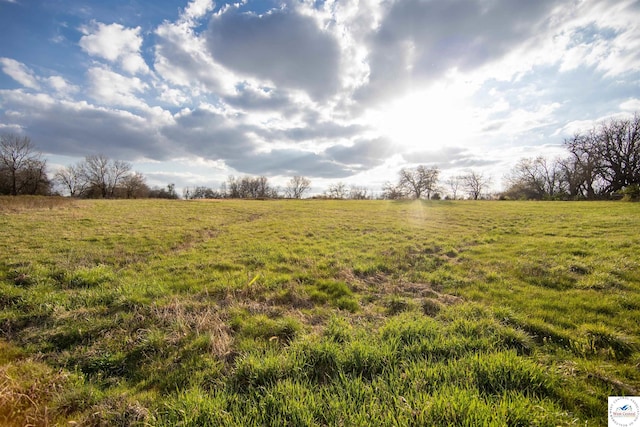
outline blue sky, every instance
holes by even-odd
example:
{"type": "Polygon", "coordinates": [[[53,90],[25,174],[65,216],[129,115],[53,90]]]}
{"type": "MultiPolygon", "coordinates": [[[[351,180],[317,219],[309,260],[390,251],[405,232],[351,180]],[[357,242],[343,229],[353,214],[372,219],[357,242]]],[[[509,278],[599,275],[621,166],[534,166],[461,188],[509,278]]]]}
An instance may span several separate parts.
{"type": "Polygon", "coordinates": [[[640,110],[640,2],[623,0],[529,1],[497,0],[418,0],[250,1],[228,3],[205,0],[124,1],[0,0],[0,132],[26,134],[47,157],[51,171],[97,153],[128,161],[154,185],[176,184],[178,188],[200,185],[217,187],[230,175],[265,175],[281,186],[293,175],[309,176],[317,192],[337,181],[379,189],[385,181],[396,179],[399,168],[426,164],[440,167],[443,178],[475,169],[493,177],[494,187],[500,188],[504,174],[522,157],[563,155],[562,140],[577,131],[587,130],[603,120],[631,115],[640,110]]]}

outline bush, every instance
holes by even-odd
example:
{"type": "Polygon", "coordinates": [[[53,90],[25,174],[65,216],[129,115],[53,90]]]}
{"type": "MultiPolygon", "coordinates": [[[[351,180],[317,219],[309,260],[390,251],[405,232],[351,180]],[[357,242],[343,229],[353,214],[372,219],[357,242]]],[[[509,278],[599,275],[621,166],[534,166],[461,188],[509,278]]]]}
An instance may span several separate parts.
{"type": "Polygon", "coordinates": [[[633,201],[635,202],[640,201],[640,184],[633,184],[624,188],[621,192],[624,201],[633,201]]]}

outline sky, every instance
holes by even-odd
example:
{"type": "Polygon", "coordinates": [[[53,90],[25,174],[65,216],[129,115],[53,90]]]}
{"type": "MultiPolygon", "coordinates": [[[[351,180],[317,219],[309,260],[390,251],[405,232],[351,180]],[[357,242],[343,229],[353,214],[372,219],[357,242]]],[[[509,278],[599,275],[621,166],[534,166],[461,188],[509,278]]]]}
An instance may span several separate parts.
{"type": "Polygon", "coordinates": [[[396,181],[399,169],[423,164],[440,168],[442,179],[474,170],[492,178],[494,190],[501,188],[504,177],[521,157],[564,156],[562,142],[576,132],[586,131],[606,120],[628,116],[640,111],[640,1],[619,0],[248,0],[232,3],[203,0],[0,0],[0,133],[26,134],[44,155],[52,172],[95,153],[130,162],[153,185],[175,184],[178,189],[197,186],[219,187],[229,176],[268,176],[272,184],[284,186],[293,175],[308,176],[316,193],[337,182],[379,190],[386,181],[396,181]]]}

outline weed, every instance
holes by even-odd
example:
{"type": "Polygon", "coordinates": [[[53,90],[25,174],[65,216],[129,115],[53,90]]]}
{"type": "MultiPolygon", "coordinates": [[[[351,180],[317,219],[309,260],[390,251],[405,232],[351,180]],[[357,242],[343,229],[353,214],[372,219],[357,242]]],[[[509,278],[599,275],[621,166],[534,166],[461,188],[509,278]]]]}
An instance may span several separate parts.
{"type": "Polygon", "coordinates": [[[398,296],[393,295],[387,300],[385,304],[387,311],[388,315],[395,315],[408,310],[410,306],[409,302],[402,298],[398,296]]]}
{"type": "Polygon", "coordinates": [[[584,349],[587,354],[602,354],[608,357],[618,360],[626,360],[633,355],[637,348],[637,344],[627,337],[621,335],[602,325],[594,325],[588,324],[582,326],[581,331],[584,335],[586,339],[586,345],[584,349]]]}
{"type": "Polygon", "coordinates": [[[422,303],[422,310],[425,315],[430,316],[436,316],[440,311],[443,305],[436,300],[431,298],[425,298],[422,303]]]}

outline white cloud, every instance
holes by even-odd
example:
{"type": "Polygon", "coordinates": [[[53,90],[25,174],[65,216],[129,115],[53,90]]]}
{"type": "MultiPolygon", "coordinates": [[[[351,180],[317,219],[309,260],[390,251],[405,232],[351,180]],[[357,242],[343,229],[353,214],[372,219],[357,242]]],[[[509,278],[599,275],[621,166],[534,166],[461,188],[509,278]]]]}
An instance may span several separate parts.
{"type": "MultiPolygon", "coordinates": [[[[511,138],[549,126],[558,124],[554,122],[553,113],[561,107],[560,103],[554,103],[542,105],[534,109],[526,109],[520,108],[509,110],[503,118],[496,120],[486,120],[485,133],[491,135],[498,135],[504,138],[511,138]]],[[[535,135],[535,131],[531,134],[535,135]]]]}
{"type": "Polygon", "coordinates": [[[640,112],[640,99],[636,98],[631,99],[627,100],[620,104],[620,108],[625,111],[632,112],[640,112]]]}
{"type": "Polygon", "coordinates": [[[181,15],[181,19],[187,22],[193,22],[198,20],[206,16],[209,12],[213,10],[214,4],[212,0],[192,0],[186,7],[181,15]]]}
{"type": "Polygon", "coordinates": [[[136,77],[127,77],[102,67],[94,67],[88,70],[87,75],[90,85],[90,93],[93,98],[102,104],[109,105],[134,107],[143,108],[147,106],[145,102],[138,98],[136,94],[141,94],[149,87],[147,83],[136,77]]]}
{"type": "Polygon", "coordinates": [[[119,61],[124,71],[133,74],[140,73],[145,74],[150,72],[149,68],[140,54],[143,39],[140,33],[142,28],[126,28],[120,24],[114,23],[109,25],[93,21],[91,25],[82,27],[81,30],[85,35],[80,39],[79,44],[82,49],[90,55],[105,59],[111,62],[119,61]]]}
{"type": "Polygon", "coordinates": [[[45,79],[48,85],[58,94],[63,97],[68,97],[73,94],[77,93],[79,91],[79,87],[68,82],[64,78],[60,76],[51,76],[45,79]]]}
{"type": "Polygon", "coordinates": [[[238,81],[228,70],[213,61],[206,48],[205,40],[195,33],[191,26],[196,24],[181,21],[177,23],[165,22],[156,29],[157,43],[155,47],[155,54],[154,67],[158,76],[169,83],[191,89],[191,95],[197,97],[204,92],[209,92],[221,95],[231,95],[235,93],[235,87],[238,81]]]}
{"type": "MultiPolygon", "coordinates": [[[[217,162],[222,176],[229,172],[285,176],[295,173],[325,179],[384,181],[401,167],[418,161],[433,162],[449,169],[503,167],[514,156],[529,152],[544,152],[542,145],[558,143],[570,130],[582,130],[603,117],[640,110],[640,8],[631,0],[600,0],[515,2],[511,0],[368,0],[286,1],[278,9],[249,12],[255,4],[244,0],[216,8],[212,0],[190,0],[176,17],[158,24],[146,39],[145,21],[129,15],[125,24],[103,24],[105,17],[87,15],[78,45],[91,59],[55,69],[55,61],[30,68],[12,58],[0,58],[0,69],[24,87],[13,91],[0,91],[0,127],[26,129],[35,137],[46,139],[52,150],[80,156],[97,150],[121,159],[179,160],[175,170],[184,170],[190,158],[217,162]],[[141,51],[153,54],[153,70],[147,65],[141,51]]],[[[189,177],[177,174],[175,178],[195,184],[207,175],[189,177]]],[[[55,49],[68,49],[68,43],[58,43],[55,49]]]]}
{"type": "Polygon", "coordinates": [[[31,69],[30,69],[22,63],[10,58],[0,58],[0,63],[2,66],[2,71],[16,81],[25,87],[36,90],[40,88],[37,78],[31,69]]]}

